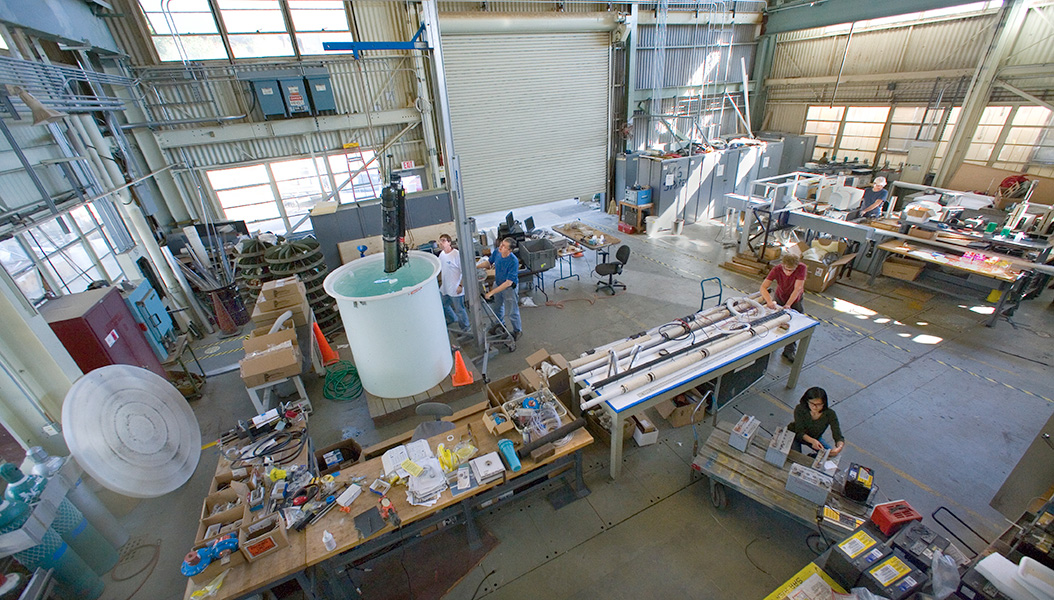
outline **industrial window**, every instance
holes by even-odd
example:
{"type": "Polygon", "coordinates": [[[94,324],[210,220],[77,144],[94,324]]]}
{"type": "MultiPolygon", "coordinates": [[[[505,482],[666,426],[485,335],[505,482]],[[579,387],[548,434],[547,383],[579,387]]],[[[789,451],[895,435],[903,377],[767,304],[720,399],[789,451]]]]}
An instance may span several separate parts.
{"type": "Polygon", "coordinates": [[[933,109],[925,107],[899,106],[892,109],[888,130],[888,137],[886,145],[879,156],[879,163],[887,162],[894,168],[906,158],[907,153],[913,142],[918,141],[931,142],[935,140],[945,109],[933,109]]]}
{"type": "Polygon", "coordinates": [[[1040,106],[1022,106],[1017,108],[1015,113],[1010,120],[1010,126],[1006,132],[1004,142],[998,153],[997,161],[992,165],[997,168],[1009,170],[1024,170],[1032,164],[1050,164],[1049,147],[1054,141],[1050,139],[1048,127],[1051,119],[1051,112],[1048,108],[1040,106]]]}
{"type": "Polygon", "coordinates": [[[987,166],[995,157],[995,150],[1000,138],[1001,133],[1012,110],[1011,106],[989,106],[984,109],[963,161],[987,166]]]}
{"type": "Polygon", "coordinates": [[[230,220],[244,220],[250,231],[268,231],[283,235],[293,232],[302,233],[310,230],[309,212],[319,202],[331,196],[334,188],[338,189],[338,197],[341,203],[350,203],[377,198],[382,186],[378,164],[372,161],[375,152],[369,150],[355,151],[324,157],[273,161],[256,165],[208,170],[207,177],[226,218],[230,220]],[[364,161],[370,164],[363,170],[364,161]],[[354,176],[349,182],[349,174],[354,176]]]}
{"type": "Polygon", "coordinates": [[[138,0],[146,18],[152,40],[161,61],[181,61],[227,59],[227,53],[208,0],[138,0]]]}
{"type": "Polygon", "coordinates": [[[890,110],[889,106],[866,107],[822,106],[809,106],[804,133],[818,136],[813,158],[818,160],[825,152],[830,159],[845,158],[873,163],[890,110]]]}
{"type": "Polygon", "coordinates": [[[126,277],[116,258],[112,241],[102,224],[102,220],[94,205],[79,206],[66,214],[58,216],[16,234],[0,243],[0,263],[30,302],[39,303],[48,295],[54,296],[85,291],[91,282],[101,280],[111,283],[126,277]]]}
{"type": "Polygon", "coordinates": [[[931,171],[937,171],[946,156],[948,147],[961,111],[961,107],[953,107],[949,112],[948,119],[936,149],[935,157],[932,164],[931,171]]]}
{"type": "Polygon", "coordinates": [[[252,58],[294,56],[292,44],[278,0],[215,0],[225,27],[233,58],[252,58]]]}
{"type": "Polygon", "coordinates": [[[813,159],[819,159],[825,152],[829,158],[833,156],[836,143],[845,109],[844,106],[829,107],[819,106],[808,106],[807,118],[804,133],[817,136],[813,159]]]}
{"type": "Polygon", "coordinates": [[[340,53],[351,53],[351,51],[335,52],[323,50],[323,42],[352,42],[344,0],[289,0],[289,8],[298,48],[302,55],[314,55],[340,53]]]}
{"type": "Polygon", "coordinates": [[[838,144],[837,155],[847,157],[852,161],[862,161],[868,163],[874,163],[886,121],[889,115],[890,107],[847,107],[842,133],[838,144]]]}

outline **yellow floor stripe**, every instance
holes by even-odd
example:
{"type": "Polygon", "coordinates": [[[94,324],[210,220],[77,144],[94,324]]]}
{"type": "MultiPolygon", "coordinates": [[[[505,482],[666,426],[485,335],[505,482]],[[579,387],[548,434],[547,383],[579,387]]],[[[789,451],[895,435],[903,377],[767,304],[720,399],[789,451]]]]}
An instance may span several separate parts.
{"type": "Polygon", "coordinates": [[[1050,403],[1054,403],[1052,399],[1041,395],[1015,386],[1005,382],[998,381],[990,377],[979,374],[945,362],[938,359],[932,359],[937,363],[955,370],[995,384],[1002,385],[1007,388],[1035,397],[1042,399],[1050,403]]]}
{"type": "Polygon", "coordinates": [[[862,389],[868,386],[864,384],[823,364],[817,366],[821,367],[820,368],[840,377],[858,386],[862,389]]]}
{"type": "Polygon", "coordinates": [[[219,441],[213,441],[201,447],[201,450],[205,450],[212,447],[217,445],[219,441]]]}

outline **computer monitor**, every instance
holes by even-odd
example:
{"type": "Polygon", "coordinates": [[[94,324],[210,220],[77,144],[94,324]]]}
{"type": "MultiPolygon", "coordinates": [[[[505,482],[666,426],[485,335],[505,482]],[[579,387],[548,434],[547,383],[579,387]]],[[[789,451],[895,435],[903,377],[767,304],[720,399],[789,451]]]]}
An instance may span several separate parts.
{"type": "Polygon", "coordinates": [[[507,227],[510,232],[515,228],[515,221],[514,217],[513,212],[510,211],[505,218],[505,222],[507,227]]]}
{"type": "Polygon", "coordinates": [[[529,234],[533,232],[535,228],[535,225],[533,217],[527,217],[524,222],[525,229],[525,233],[529,234]]]}

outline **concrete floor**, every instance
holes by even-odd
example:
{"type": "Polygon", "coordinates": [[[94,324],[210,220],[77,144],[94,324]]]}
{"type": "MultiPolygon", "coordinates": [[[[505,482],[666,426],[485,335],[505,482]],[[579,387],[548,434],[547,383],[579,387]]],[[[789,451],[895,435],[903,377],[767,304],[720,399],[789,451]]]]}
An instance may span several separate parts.
{"type": "MultiPolygon", "coordinates": [[[[813,338],[798,387],[786,390],[787,364],[773,359],[765,377],[720,414],[723,420],[736,420],[742,412],[760,417],[767,431],[791,421],[791,412],[806,387],[826,387],[848,443],[845,460],[874,467],[881,499],[905,498],[926,515],[945,505],[985,536],[994,536],[1006,522],[988,503],[1053,410],[1051,291],[1023,306],[1011,324],[1003,319],[992,329],[983,326],[985,304],[925,293],[910,284],[881,277],[870,286],[859,272],[821,294],[806,294],[805,312],[822,321],[813,338]]],[[[481,521],[502,543],[446,597],[455,600],[478,598],[679,597],[683,598],[761,598],[814,558],[804,540],[811,530],[733,493],[727,511],[713,509],[705,481],[691,475],[692,428],[674,429],[652,411],[649,415],[660,428],[659,443],[640,449],[628,443],[621,479],[609,480],[607,445],[595,444],[586,452],[586,481],[593,494],[555,512],[540,494],[490,511],[481,521]]],[[[582,280],[546,281],[551,305],[536,293],[537,308],[522,308],[524,333],[515,352],[493,358],[488,372],[492,380],[523,369],[525,356],[540,348],[572,357],[588,349],[699,309],[699,279],[716,275],[724,281],[726,296],[756,290],[759,281],[717,267],[731,251],[714,242],[721,231],[715,226],[689,225],[682,236],[650,238],[618,234],[614,217],[571,201],[539,207],[533,214],[539,227],[579,217],[623,239],[633,250],[622,280],[629,288],[613,297],[594,295],[590,253],[574,264],[582,280]]],[[[179,562],[192,543],[198,512],[216,463],[215,449],[206,449],[192,481],[164,498],[137,502],[105,495],[133,536],[125,560],[107,578],[107,598],[180,599],[186,582],[178,573],[179,562]]],[[[321,399],[321,379],[305,376],[316,413],[310,427],[317,446],[351,434],[365,446],[415,426],[414,418],[379,430],[373,427],[363,402],[340,404],[321,399]]],[[[236,372],[210,377],[205,397],[192,403],[206,442],[253,412],[236,372]]],[[[481,229],[494,224],[503,214],[479,218],[481,229]]],[[[700,438],[711,433],[708,425],[698,426],[700,438]]]]}

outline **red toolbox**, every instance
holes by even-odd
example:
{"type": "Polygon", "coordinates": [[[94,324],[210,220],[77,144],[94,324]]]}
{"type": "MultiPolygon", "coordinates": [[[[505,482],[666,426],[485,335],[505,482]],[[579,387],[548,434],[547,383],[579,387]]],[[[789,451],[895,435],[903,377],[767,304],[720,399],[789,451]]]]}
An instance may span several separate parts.
{"type": "Polygon", "coordinates": [[[632,234],[636,233],[636,230],[634,226],[620,221],[618,224],[618,230],[623,233],[632,234]]]}
{"type": "Polygon", "coordinates": [[[871,516],[871,520],[886,536],[891,536],[907,523],[918,520],[922,520],[922,515],[915,510],[905,501],[900,500],[876,505],[871,516]]]}

